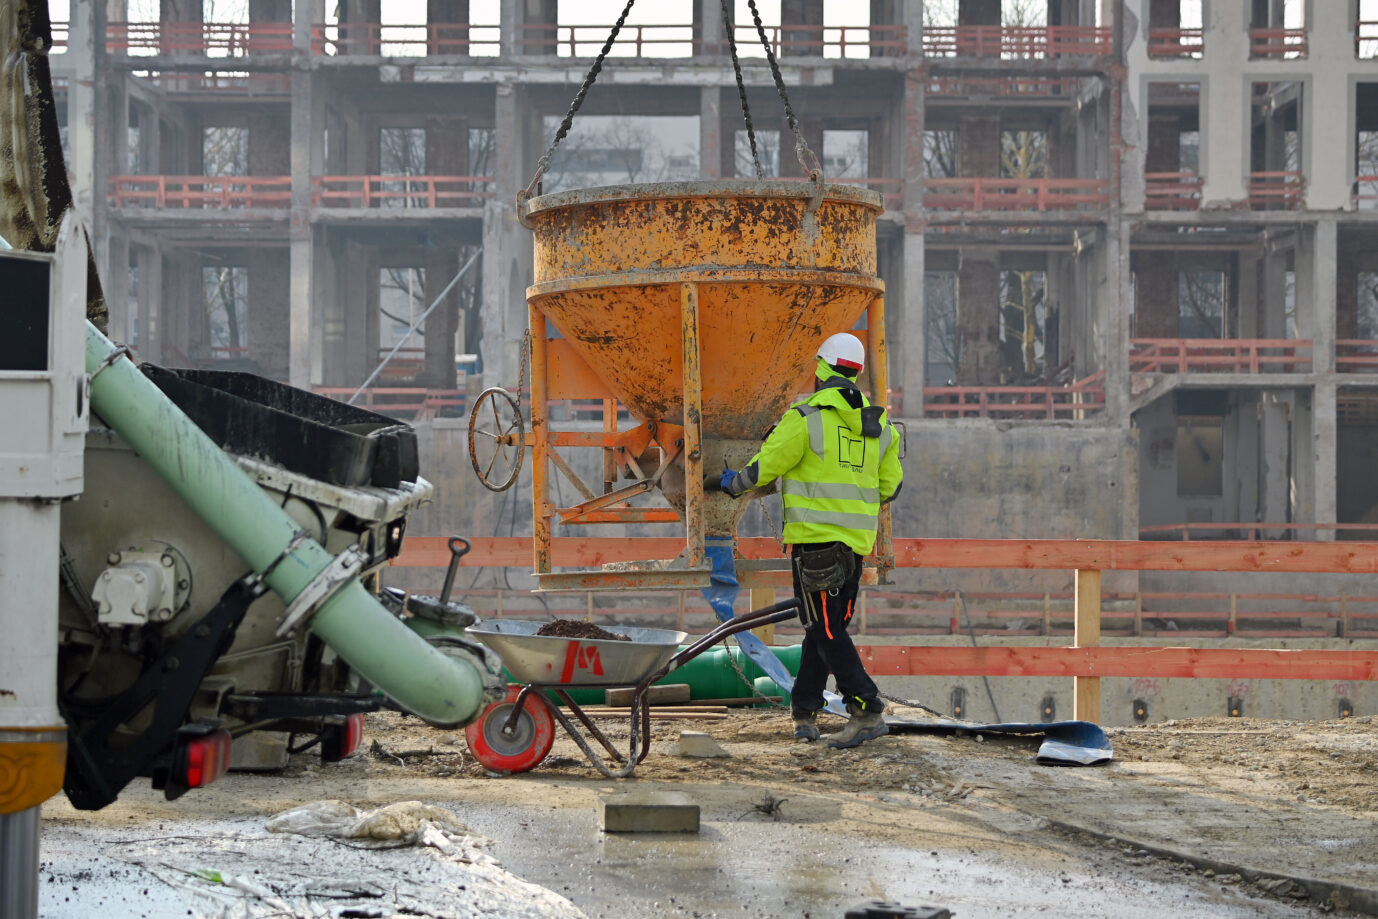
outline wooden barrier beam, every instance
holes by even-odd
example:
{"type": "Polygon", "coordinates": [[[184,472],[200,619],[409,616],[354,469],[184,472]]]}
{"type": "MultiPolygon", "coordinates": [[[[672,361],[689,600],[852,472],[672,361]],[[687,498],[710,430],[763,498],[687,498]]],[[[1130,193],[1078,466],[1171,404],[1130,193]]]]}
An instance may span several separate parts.
{"type": "Polygon", "coordinates": [[[1320,649],[1294,650],[1162,647],[1099,647],[985,646],[981,647],[862,645],[857,646],[872,676],[921,676],[1120,677],[1219,679],[1290,679],[1338,681],[1378,680],[1378,656],[1374,652],[1320,649]]]}
{"type": "MultiPolygon", "coordinates": [[[[1378,542],[1296,542],[1274,541],[1149,542],[1108,540],[894,539],[897,568],[1232,571],[1378,574],[1378,542]]],[[[552,565],[568,567],[592,567],[608,562],[675,558],[684,547],[683,537],[599,538],[564,537],[551,539],[552,565]]],[[[473,538],[473,551],[461,561],[464,566],[528,567],[531,559],[531,537],[473,538]]],[[[450,560],[445,538],[438,537],[408,537],[394,566],[445,567],[450,560]]],[[[749,559],[783,558],[779,544],[773,538],[739,538],[739,555],[749,559]]]]}

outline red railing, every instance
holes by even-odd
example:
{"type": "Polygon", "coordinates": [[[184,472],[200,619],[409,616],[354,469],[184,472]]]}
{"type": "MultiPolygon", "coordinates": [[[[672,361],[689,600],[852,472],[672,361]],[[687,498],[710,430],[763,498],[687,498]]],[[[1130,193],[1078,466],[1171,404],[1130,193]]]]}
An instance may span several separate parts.
{"type": "Polygon", "coordinates": [[[1132,372],[1179,373],[1193,372],[1214,373],[1283,373],[1310,372],[1312,341],[1299,339],[1166,339],[1134,338],[1131,344],[1130,368],[1132,372]]]}
{"type": "Polygon", "coordinates": [[[285,72],[255,71],[247,72],[220,72],[152,71],[139,74],[139,78],[170,92],[209,92],[242,93],[251,96],[284,96],[290,94],[290,75],[285,72]]]}
{"type": "Polygon", "coordinates": [[[1334,531],[1343,533],[1370,534],[1378,533],[1378,523],[1266,523],[1260,522],[1242,523],[1213,523],[1192,522],[1143,526],[1139,527],[1140,539],[1178,539],[1186,541],[1196,538],[1214,538],[1234,540],[1274,540],[1280,538],[1294,538],[1302,533],[1320,531],[1334,531]],[[1276,533],[1286,534],[1281,537],[1272,534],[1276,533]]]}
{"type": "Polygon", "coordinates": [[[1358,59],[1367,60],[1378,57],[1378,21],[1360,21],[1356,24],[1355,35],[1356,55],[1358,59]]]}
{"type": "MultiPolygon", "coordinates": [[[[468,399],[464,390],[429,389],[418,387],[378,387],[365,389],[353,403],[357,407],[406,421],[423,421],[444,415],[462,416],[468,399]]],[[[314,386],[312,392],[341,401],[348,401],[354,394],[357,387],[336,387],[314,386]]]]}
{"type": "Polygon", "coordinates": [[[1296,209],[1301,206],[1305,193],[1305,181],[1302,173],[1294,171],[1274,171],[1270,172],[1252,172],[1249,177],[1249,202],[1251,208],[1264,209],[1275,206],[1279,209],[1296,209]]]}
{"type": "Polygon", "coordinates": [[[1202,177],[1197,174],[1188,172],[1175,172],[1173,173],[1145,173],[1145,208],[1149,210],[1198,210],[1201,204],[1202,177]]]}
{"type": "Polygon", "coordinates": [[[1341,372],[1362,372],[1371,373],[1378,372],[1378,340],[1352,339],[1336,340],[1336,369],[1341,372]]]}
{"type": "Polygon", "coordinates": [[[1105,407],[1104,371],[1100,371],[1068,386],[944,386],[924,388],[923,414],[927,417],[960,418],[998,418],[1036,420],[1081,419],[1087,414],[1101,411],[1105,407]]]}
{"type": "Polygon", "coordinates": [[[313,204],[322,207],[375,208],[481,208],[483,200],[494,196],[492,176],[396,176],[368,175],[364,176],[324,176],[313,179],[313,204]]]}
{"type": "Polygon", "coordinates": [[[164,209],[191,208],[285,208],[290,206],[291,177],[209,176],[126,175],[109,177],[109,200],[113,207],[138,207],[164,209]]]}
{"type": "Polygon", "coordinates": [[[990,211],[1043,211],[1106,207],[1109,203],[1109,182],[1098,179],[960,177],[927,179],[925,183],[924,206],[937,210],[990,211]]]}
{"type": "Polygon", "coordinates": [[[1070,95],[1076,91],[1080,80],[1070,77],[996,76],[934,75],[928,80],[927,91],[930,95],[949,97],[986,96],[1009,97],[1049,97],[1070,95]]]}
{"type": "Polygon", "coordinates": [[[1282,28],[1250,28],[1250,56],[1257,58],[1271,58],[1294,59],[1305,57],[1308,52],[1308,43],[1307,30],[1303,28],[1292,29],[1282,28]]]}
{"type": "MultiPolygon", "coordinates": [[[[836,57],[897,56],[907,53],[908,33],[904,24],[876,24],[878,25],[830,27],[791,25],[787,26],[766,26],[765,30],[773,52],[778,56],[813,56],[836,57]],[[857,50],[865,50],[865,54],[851,53],[857,50]]],[[[748,56],[756,54],[760,44],[760,37],[754,25],[737,24],[734,28],[734,36],[740,54],[748,56]]]]}
{"type": "Polygon", "coordinates": [[[1370,175],[1361,175],[1356,177],[1352,195],[1355,205],[1360,209],[1374,209],[1377,205],[1365,203],[1378,201],[1378,176],[1370,175]]]}
{"type": "Polygon", "coordinates": [[[68,46],[70,35],[70,24],[65,21],[51,21],[52,46],[51,51],[56,53],[66,51],[68,46]]]}
{"type": "Polygon", "coordinates": [[[925,56],[936,57],[970,56],[1012,58],[1048,58],[1066,56],[1101,56],[1113,53],[1113,34],[1110,28],[1087,26],[1010,26],[979,25],[975,26],[926,27],[923,33],[923,52],[925,56]]]}
{"type": "Polygon", "coordinates": [[[189,54],[213,57],[241,57],[256,53],[289,53],[293,46],[293,26],[291,22],[226,23],[206,22],[109,22],[107,26],[107,47],[110,52],[135,56],[189,54]]]}
{"type": "Polygon", "coordinates": [[[407,25],[368,23],[317,23],[312,26],[312,46],[314,54],[335,56],[346,55],[405,57],[482,54],[495,57],[499,52],[499,26],[494,24],[434,23],[407,25]]]}
{"type": "Polygon", "coordinates": [[[1202,28],[1150,28],[1148,32],[1147,53],[1151,58],[1202,58],[1204,50],[1204,34],[1202,28]]]}

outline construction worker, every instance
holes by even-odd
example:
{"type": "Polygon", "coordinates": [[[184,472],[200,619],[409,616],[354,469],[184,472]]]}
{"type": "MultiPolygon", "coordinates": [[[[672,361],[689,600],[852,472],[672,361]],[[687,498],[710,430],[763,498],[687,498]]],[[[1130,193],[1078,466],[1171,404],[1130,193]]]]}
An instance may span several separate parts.
{"type": "Polygon", "coordinates": [[[897,497],[902,481],[898,437],[883,408],[871,405],[854,381],[864,366],[866,352],[858,337],[843,332],[829,337],[818,350],[813,395],[793,405],[768,434],[760,451],[741,472],[725,469],[717,484],[734,498],[780,479],[784,522],[783,542],[791,546],[794,592],[801,601],[800,617],[805,627],[801,661],[791,700],[795,738],[818,741],[817,713],[825,706],[824,689],[831,672],[850,716],[844,729],[827,737],[831,748],[850,748],[889,732],[882,716],[884,704],[847,631],[857,598],[863,558],[874,549],[880,507],[897,497]]]}

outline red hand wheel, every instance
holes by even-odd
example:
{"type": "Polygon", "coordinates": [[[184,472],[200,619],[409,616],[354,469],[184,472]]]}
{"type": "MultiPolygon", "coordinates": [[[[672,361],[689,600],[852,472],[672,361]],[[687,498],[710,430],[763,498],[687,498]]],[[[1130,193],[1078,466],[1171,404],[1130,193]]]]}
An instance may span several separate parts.
{"type": "Polygon", "coordinates": [[[512,685],[505,700],[490,705],[480,718],[466,727],[465,732],[470,750],[481,764],[494,771],[519,772],[529,771],[541,762],[549,752],[553,744],[555,724],[553,717],[543,700],[534,698],[534,692],[525,702],[514,726],[509,733],[505,728],[522,687],[512,685]]]}

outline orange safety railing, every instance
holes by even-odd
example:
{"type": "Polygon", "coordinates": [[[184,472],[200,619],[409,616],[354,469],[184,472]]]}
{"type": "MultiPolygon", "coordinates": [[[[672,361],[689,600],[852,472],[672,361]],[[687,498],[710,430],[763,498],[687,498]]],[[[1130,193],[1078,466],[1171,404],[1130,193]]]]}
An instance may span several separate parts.
{"type": "Polygon", "coordinates": [[[1297,171],[1264,171],[1251,173],[1249,177],[1249,202],[1251,208],[1266,208],[1275,205],[1282,209],[1296,209],[1301,206],[1305,192],[1305,180],[1303,174],[1297,171]]]}
{"type": "Polygon", "coordinates": [[[1196,210],[1200,208],[1203,179],[1199,174],[1188,172],[1173,172],[1171,173],[1145,173],[1145,208],[1149,210],[1196,210]]]}
{"type": "Polygon", "coordinates": [[[1359,209],[1373,209],[1378,206],[1367,202],[1378,202],[1378,176],[1370,175],[1361,175],[1356,177],[1352,193],[1353,201],[1359,209]]]}
{"type": "MultiPolygon", "coordinates": [[[[527,53],[573,57],[595,57],[608,37],[609,25],[538,23],[521,25],[519,40],[527,53]]],[[[691,24],[661,24],[633,25],[623,25],[618,35],[615,54],[637,57],[688,57],[698,49],[691,24]]]]}
{"type": "Polygon", "coordinates": [[[957,177],[928,179],[925,183],[924,204],[927,208],[938,210],[992,211],[1037,211],[1064,210],[1106,207],[1109,203],[1109,182],[1098,179],[957,177]]]}
{"type": "MultiPolygon", "coordinates": [[[[1284,650],[1230,647],[1101,646],[1105,623],[1114,619],[1103,610],[1101,575],[1105,570],[1281,573],[1326,573],[1368,577],[1378,574],[1378,544],[1346,542],[1204,542],[1185,552],[1177,544],[1118,540],[894,539],[893,548],[897,568],[1074,571],[1071,645],[1065,647],[990,645],[969,648],[946,645],[859,645],[869,672],[875,676],[963,676],[1074,677],[1074,718],[1099,721],[1101,677],[1252,679],[1298,679],[1333,681],[1378,680],[1378,657],[1369,649],[1326,649],[1284,650]]],[[[553,566],[593,567],[611,562],[672,559],[685,549],[685,538],[608,538],[568,537],[549,541],[553,566]]],[[[475,539],[460,566],[532,568],[532,537],[475,539]]],[[[394,565],[442,568],[451,561],[446,539],[409,537],[394,565]]],[[[747,559],[782,559],[781,547],[775,539],[739,537],[738,554],[747,559]]],[[[1355,614],[1346,608],[1351,600],[1371,606],[1378,598],[1340,598],[1342,624],[1336,632],[1343,636],[1355,614]]],[[[1262,610],[1241,617],[1237,605],[1225,620],[1236,624],[1270,611],[1262,610]]],[[[1141,617],[1182,617],[1184,612],[1134,611],[1141,617]]],[[[779,569],[779,586],[788,587],[788,571],[779,569]]],[[[1301,619],[1296,610],[1282,610],[1289,619],[1301,619]]]]}
{"type": "Polygon", "coordinates": [[[1357,534],[1378,533],[1378,524],[1354,523],[1268,523],[1264,522],[1238,523],[1217,523],[1192,522],[1143,526],[1139,527],[1140,539],[1177,539],[1186,540],[1207,538],[1239,539],[1252,540],[1275,539],[1280,537],[1267,534],[1274,533],[1288,534],[1284,538],[1288,538],[1308,532],[1321,531],[1332,531],[1357,534]]]}
{"type": "Polygon", "coordinates": [[[396,176],[368,175],[364,176],[324,176],[313,179],[313,204],[322,207],[377,208],[481,208],[484,199],[494,197],[492,176],[396,176]]]}
{"type": "Polygon", "coordinates": [[[178,71],[151,71],[140,73],[139,78],[170,92],[205,91],[213,92],[242,93],[252,96],[285,95],[290,94],[290,74],[283,72],[257,71],[242,72],[178,71]]]}
{"type": "Polygon", "coordinates": [[[1271,58],[1294,59],[1305,57],[1308,52],[1308,41],[1307,30],[1303,28],[1251,28],[1249,32],[1250,38],[1250,54],[1256,58],[1271,58]]]}
{"type": "Polygon", "coordinates": [[[1148,32],[1147,52],[1150,58],[1202,58],[1204,50],[1204,29],[1199,28],[1150,28],[1148,32]]]}
{"type": "MultiPolygon", "coordinates": [[[[825,56],[850,57],[902,55],[907,52],[908,31],[904,24],[879,24],[863,26],[830,26],[776,25],[764,27],[772,50],[777,56],[825,56]],[[868,55],[851,53],[863,48],[868,55]]],[[[751,53],[760,46],[760,37],[754,25],[736,24],[734,28],[734,37],[740,52],[751,53]]]]}
{"type": "Polygon", "coordinates": [[[293,26],[291,22],[226,23],[209,22],[111,22],[107,24],[107,48],[111,53],[135,56],[152,55],[198,55],[212,57],[242,57],[257,53],[286,53],[293,49],[293,26]]]}
{"type": "Polygon", "coordinates": [[[1136,338],[1131,341],[1130,368],[1132,372],[1177,373],[1287,373],[1310,372],[1312,364],[1312,340],[1300,339],[1174,339],[1136,338]]]}
{"type": "Polygon", "coordinates": [[[285,208],[290,205],[291,181],[288,176],[207,176],[128,175],[109,177],[109,200],[113,207],[178,208],[285,208]]]}
{"type": "Polygon", "coordinates": [[[1341,339],[1336,341],[1336,369],[1341,372],[1378,372],[1378,340],[1354,339],[1341,339]]]}
{"type": "Polygon", "coordinates": [[[1101,411],[1105,407],[1104,371],[1100,371],[1068,386],[937,386],[924,388],[923,414],[927,417],[1024,419],[1029,420],[1080,420],[1088,414],[1101,411]]]}
{"type": "Polygon", "coordinates": [[[1065,56],[1101,56],[1113,53],[1113,34],[1110,28],[1090,26],[1014,26],[976,25],[972,26],[926,27],[923,33],[923,54],[932,57],[973,56],[1011,58],[1049,58],[1065,56]]]}
{"type": "Polygon", "coordinates": [[[314,54],[331,56],[352,55],[402,57],[475,54],[496,55],[499,49],[499,24],[433,23],[406,25],[352,22],[348,23],[317,23],[312,25],[312,46],[314,54]]]}
{"type": "Polygon", "coordinates": [[[70,26],[69,22],[63,21],[52,21],[51,24],[52,45],[51,52],[63,52],[67,50],[70,36],[70,26]]]}
{"type": "Polygon", "coordinates": [[[927,84],[927,92],[932,95],[943,96],[964,96],[1037,97],[1066,96],[1075,92],[1080,84],[1079,79],[1072,77],[1002,76],[932,75],[927,84]]]}

